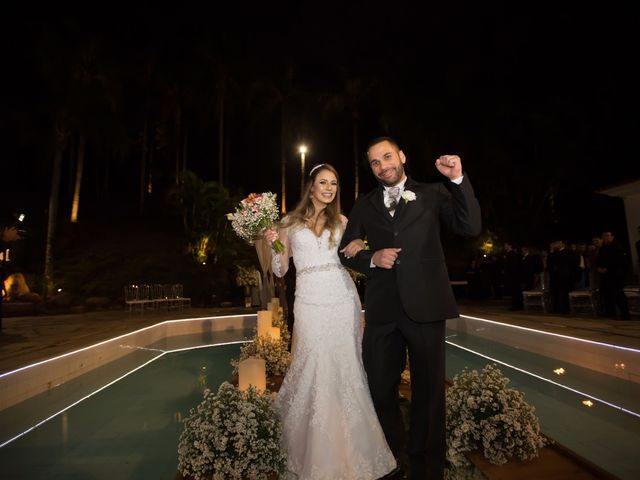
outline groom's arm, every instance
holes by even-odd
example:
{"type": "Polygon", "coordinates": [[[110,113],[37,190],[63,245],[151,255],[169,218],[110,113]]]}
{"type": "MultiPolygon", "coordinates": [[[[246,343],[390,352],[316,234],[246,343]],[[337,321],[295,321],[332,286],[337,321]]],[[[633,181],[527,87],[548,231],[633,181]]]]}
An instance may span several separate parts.
{"type": "Polygon", "coordinates": [[[366,232],[363,225],[363,201],[364,197],[360,197],[354,206],[349,217],[339,248],[339,256],[341,263],[347,267],[367,275],[371,272],[371,259],[374,252],[367,250],[362,250],[353,257],[347,258],[342,251],[353,239],[366,239],[366,232]]]}
{"type": "Polygon", "coordinates": [[[443,201],[440,211],[440,217],[443,223],[451,230],[455,233],[464,236],[471,237],[479,235],[481,231],[481,215],[479,203],[474,193],[473,188],[466,174],[459,185],[451,181],[444,181],[443,193],[447,198],[443,201]]]}

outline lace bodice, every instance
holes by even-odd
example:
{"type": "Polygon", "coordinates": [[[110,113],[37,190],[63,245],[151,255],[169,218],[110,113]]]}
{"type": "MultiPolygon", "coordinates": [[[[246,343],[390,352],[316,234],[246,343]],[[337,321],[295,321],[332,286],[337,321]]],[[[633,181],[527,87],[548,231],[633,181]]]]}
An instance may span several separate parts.
{"type": "Polygon", "coordinates": [[[290,256],[292,255],[297,274],[328,265],[341,265],[338,255],[338,245],[343,231],[334,233],[334,241],[330,243],[330,231],[326,228],[319,237],[308,227],[291,227],[279,231],[279,238],[285,246],[285,250],[281,255],[273,252],[272,259],[273,271],[276,276],[281,277],[285,275],[288,269],[290,256]]]}

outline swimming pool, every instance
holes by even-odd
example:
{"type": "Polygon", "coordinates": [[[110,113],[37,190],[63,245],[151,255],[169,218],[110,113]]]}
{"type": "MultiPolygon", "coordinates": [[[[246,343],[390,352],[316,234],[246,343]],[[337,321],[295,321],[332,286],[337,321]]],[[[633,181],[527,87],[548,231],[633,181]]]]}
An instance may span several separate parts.
{"type": "MultiPolygon", "coordinates": [[[[177,465],[177,441],[181,428],[180,419],[199,402],[203,378],[212,390],[231,375],[230,359],[237,357],[241,342],[250,332],[246,318],[234,325],[219,329],[215,319],[208,319],[208,332],[161,338],[132,349],[129,337],[112,343],[112,349],[131,348],[129,354],[10,407],[0,411],[0,444],[42,421],[38,427],[0,448],[0,461],[4,478],[173,478],[177,465]],[[220,346],[181,351],[195,346],[220,344],[220,346]]],[[[635,376],[639,352],[503,324],[466,317],[447,324],[447,374],[450,379],[466,366],[479,369],[488,363],[497,362],[511,381],[510,386],[524,392],[528,401],[535,406],[544,432],[575,452],[623,479],[637,478],[640,470],[636,452],[640,439],[640,385],[635,376]],[[591,407],[582,403],[591,400],[591,407]]]]}
{"type": "MultiPolygon", "coordinates": [[[[177,470],[177,443],[182,427],[181,420],[201,399],[204,386],[215,389],[231,376],[230,359],[238,357],[240,344],[232,344],[164,355],[52,419],[0,449],[0,462],[3,479],[132,479],[173,479],[177,470]]],[[[46,395],[36,400],[43,406],[47,400],[46,395]]],[[[30,407],[37,408],[35,398],[30,407]]]]}
{"type": "Polygon", "coordinates": [[[452,378],[465,367],[479,370],[488,363],[495,363],[510,380],[509,387],[523,391],[526,401],[535,407],[543,432],[574,452],[622,479],[637,479],[640,474],[640,460],[637,455],[640,442],[640,386],[636,375],[640,354],[637,350],[507,325],[484,319],[463,317],[448,323],[447,338],[447,377],[452,378]]]}

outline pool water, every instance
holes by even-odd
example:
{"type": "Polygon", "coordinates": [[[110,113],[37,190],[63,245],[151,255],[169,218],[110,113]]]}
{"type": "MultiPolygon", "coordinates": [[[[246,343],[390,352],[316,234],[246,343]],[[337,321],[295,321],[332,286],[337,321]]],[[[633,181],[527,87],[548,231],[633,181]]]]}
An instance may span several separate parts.
{"type": "MultiPolygon", "coordinates": [[[[232,368],[229,363],[231,359],[239,356],[240,344],[198,349],[165,355],[40,426],[0,450],[0,479],[62,479],[66,480],[109,479],[173,479],[177,470],[177,446],[182,427],[181,420],[200,402],[204,385],[215,390],[224,381],[231,378],[232,368]]],[[[46,402],[46,395],[38,401],[46,402]]]]}
{"type": "MultiPolygon", "coordinates": [[[[53,415],[51,419],[0,449],[0,479],[173,479],[177,470],[177,447],[183,419],[200,401],[205,386],[215,391],[222,382],[231,378],[230,360],[239,356],[240,344],[223,345],[166,353],[171,349],[202,345],[203,338],[181,337],[157,348],[140,349],[118,361],[107,365],[15,406],[0,412],[0,430],[19,432],[53,415]],[[57,415],[53,414],[71,405],[69,398],[81,398],[112,381],[116,382],[57,415]]],[[[640,462],[637,453],[640,442],[640,384],[526,351],[507,344],[455,330],[447,330],[447,377],[452,378],[465,367],[479,370],[488,363],[498,362],[501,370],[510,380],[509,386],[523,392],[527,401],[535,407],[544,433],[588,460],[623,479],[640,479],[640,462]],[[561,364],[567,371],[562,377],[554,377],[553,371],[561,364]],[[587,408],[583,402],[587,398],[600,399],[587,408]]],[[[222,343],[238,339],[238,332],[223,332],[210,339],[222,343]]],[[[533,342],[533,334],[516,331],[514,335],[530,335],[533,342]]]]}
{"type": "Polygon", "coordinates": [[[493,359],[498,361],[497,366],[510,381],[508,386],[524,393],[526,401],[535,407],[543,433],[560,443],[579,455],[622,479],[640,479],[640,460],[637,455],[640,438],[640,384],[514,348],[505,344],[449,330],[447,350],[447,377],[452,378],[465,367],[479,371],[493,359]],[[566,374],[555,379],[552,371],[560,365],[566,366],[566,374]],[[587,406],[582,402],[592,398],[592,407],[587,406]],[[558,384],[541,379],[546,378],[558,384]]]}

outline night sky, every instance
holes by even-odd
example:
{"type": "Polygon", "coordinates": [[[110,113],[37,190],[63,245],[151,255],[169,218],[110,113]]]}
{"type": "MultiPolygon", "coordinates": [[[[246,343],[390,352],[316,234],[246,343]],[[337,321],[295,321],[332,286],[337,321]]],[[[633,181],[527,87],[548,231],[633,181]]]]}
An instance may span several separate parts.
{"type": "Polygon", "coordinates": [[[4,209],[29,212],[34,223],[45,224],[58,126],[68,135],[62,159],[60,219],[66,222],[73,188],[74,163],[81,135],[86,143],[80,221],[114,210],[123,218],[137,215],[143,138],[147,125],[153,192],[146,195],[147,214],[163,210],[164,200],[175,180],[176,162],[206,180],[219,180],[219,108],[224,97],[224,185],[239,193],[270,190],[280,193],[280,144],[286,153],[288,207],[298,198],[300,159],[297,148],[302,141],[308,146],[307,169],[320,162],[334,163],[342,176],[344,210],[349,213],[354,197],[354,147],[358,153],[362,193],[376,186],[362,152],[368,140],[382,134],[396,137],[408,157],[408,173],[420,181],[442,181],[432,162],[443,153],[459,154],[483,207],[484,225],[503,239],[546,245],[554,236],[584,242],[603,228],[624,229],[622,202],[595,194],[598,189],[640,178],[640,166],[630,145],[638,130],[631,96],[638,84],[630,73],[637,61],[630,13],[611,3],[599,8],[548,6],[537,2],[520,11],[482,5],[472,9],[423,5],[421,12],[400,2],[390,2],[384,10],[368,3],[336,7],[318,2],[289,7],[271,5],[261,13],[244,4],[235,14],[218,11],[137,11],[68,15],[20,14],[5,17],[2,131],[5,136],[0,200],[4,209]]]}

